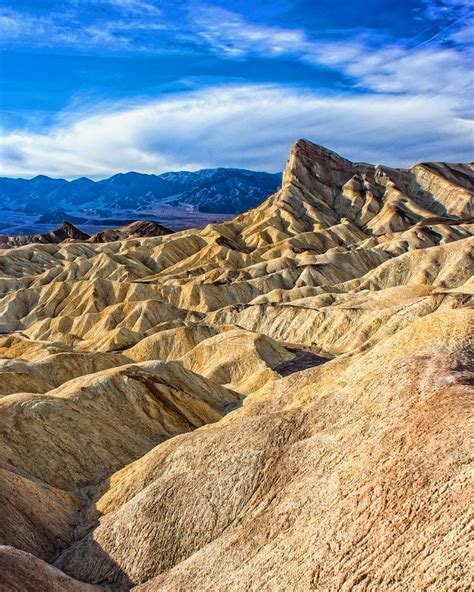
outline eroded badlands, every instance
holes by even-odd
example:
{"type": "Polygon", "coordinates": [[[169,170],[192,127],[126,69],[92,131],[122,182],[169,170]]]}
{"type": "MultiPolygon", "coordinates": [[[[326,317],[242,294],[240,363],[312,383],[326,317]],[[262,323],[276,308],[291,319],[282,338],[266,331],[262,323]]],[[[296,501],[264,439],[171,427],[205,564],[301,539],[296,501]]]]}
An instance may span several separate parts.
{"type": "Polygon", "coordinates": [[[228,222],[153,238],[134,238],[99,244],[78,240],[0,250],[0,497],[2,504],[0,563],[4,591],[177,590],[241,591],[376,590],[470,590],[468,556],[472,470],[468,428],[472,407],[474,166],[428,162],[405,170],[350,162],[325,149],[302,140],[294,145],[283,176],[282,188],[257,207],[228,222]]]}

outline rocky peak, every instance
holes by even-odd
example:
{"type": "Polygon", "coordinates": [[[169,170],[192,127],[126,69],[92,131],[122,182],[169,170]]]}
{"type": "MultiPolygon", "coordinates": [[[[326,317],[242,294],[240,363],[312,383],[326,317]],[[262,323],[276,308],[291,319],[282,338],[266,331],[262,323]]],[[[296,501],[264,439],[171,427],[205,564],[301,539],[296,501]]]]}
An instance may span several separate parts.
{"type": "Polygon", "coordinates": [[[448,165],[440,163],[429,163],[406,169],[400,169],[351,161],[340,156],[335,152],[304,139],[294,142],[283,175],[282,189],[271,196],[257,211],[257,217],[250,211],[241,219],[244,225],[243,235],[247,245],[275,242],[305,232],[317,232],[348,220],[356,227],[366,232],[368,236],[392,235],[406,231],[422,219],[448,215],[457,219],[463,219],[472,215],[472,170],[466,165],[448,165]]]}
{"type": "Polygon", "coordinates": [[[295,185],[301,187],[308,187],[316,182],[330,188],[342,186],[352,175],[354,166],[350,161],[340,156],[336,153],[322,146],[314,144],[307,140],[303,139],[299,139],[293,144],[283,175],[282,188],[286,188],[290,185],[295,185]]]}
{"type": "Polygon", "coordinates": [[[63,234],[69,238],[83,240],[87,240],[89,237],[89,235],[83,232],[69,221],[65,220],[62,224],[60,228],[53,232],[58,235],[62,236],[63,234]]]}
{"type": "Polygon", "coordinates": [[[129,238],[152,237],[160,236],[173,233],[173,231],[153,221],[145,220],[139,220],[118,228],[102,230],[94,234],[90,237],[90,242],[99,243],[120,240],[129,238]]]}

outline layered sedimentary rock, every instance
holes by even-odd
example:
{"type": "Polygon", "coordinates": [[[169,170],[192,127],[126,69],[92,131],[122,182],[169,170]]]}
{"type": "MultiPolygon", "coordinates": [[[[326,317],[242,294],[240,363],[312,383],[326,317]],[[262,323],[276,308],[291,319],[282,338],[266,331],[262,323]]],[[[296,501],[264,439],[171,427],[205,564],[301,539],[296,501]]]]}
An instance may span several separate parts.
{"type": "Polygon", "coordinates": [[[105,244],[86,240],[44,245],[26,245],[0,252],[0,499],[7,510],[0,526],[0,564],[10,571],[4,590],[28,590],[33,572],[37,579],[35,590],[457,590],[468,590],[470,460],[467,423],[472,410],[472,356],[474,321],[472,306],[474,170],[472,165],[429,163],[403,170],[352,162],[305,140],[295,143],[284,173],[282,188],[259,206],[226,223],[151,238],[111,236],[105,244]]]}

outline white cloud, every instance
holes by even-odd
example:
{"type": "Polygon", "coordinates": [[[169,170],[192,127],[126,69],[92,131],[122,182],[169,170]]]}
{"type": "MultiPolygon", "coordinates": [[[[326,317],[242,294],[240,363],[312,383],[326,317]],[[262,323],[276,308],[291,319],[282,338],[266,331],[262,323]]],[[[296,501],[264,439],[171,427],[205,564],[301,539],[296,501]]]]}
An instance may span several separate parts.
{"type": "MultiPolygon", "coordinates": [[[[86,0],[90,3],[95,4],[104,4],[112,6],[120,10],[131,13],[140,13],[152,15],[159,15],[162,11],[153,3],[142,0],[86,0]]],[[[79,1],[75,0],[76,5],[79,1]]]]}
{"type": "Polygon", "coordinates": [[[447,25],[432,38],[412,47],[407,40],[383,39],[369,30],[363,35],[328,41],[313,40],[304,30],[267,26],[248,22],[240,15],[227,10],[205,7],[193,12],[196,34],[218,54],[237,59],[250,55],[277,57],[285,56],[319,67],[327,67],[337,70],[348,77],[354,87],[378,93],[399,93],[411,96],[429,93],[449,97],[454,109],[469,117],[474,80],[472,57],[472,48],[474,44],[474,29],[465,0],[444,0],[434,3],[430,0],[425,9],[434,17],[436,4],[438,19],[450,10],[451,19],[447,25]],[[437,42],[449,39],[451,46],[445,46],[437,42]]]}
{"type": "Polygon", "coordinates": [[[17,131],[4,134],[0,173],[7,176],[33,176],[40,173],[71,178],[83,175],[99,178],[121,171],[133,170],[156,173],[171,170],[224,166],[232,166],[274,171],[281,170],[292,142],[299,137],[304,137],[333,149],[352,159],[396,165],[405,165],[418,160],[469,160],[474,131],[472,122],[453,116],[452,102],[446,97],[417,96],[407,97],[382,94],[351,96],[322,96],[312,91],[273,86],[240,85],[220,87],[185,93],[134,106],[118,106],[107,112],[83,115],[75,121],[61,124],[46,134],[34,134],[17,131]]]}
{"type": "Polygon", "coordinates": [[[269,55],[275,57],[287,54],[299,54],[310,49],[311,45],[304,32],[294,29],[258,25],[247,22],[241,15],[222,8],[205,6],[199,8],[193,7],[190,13],[197,35],[219,53],[232,57],[241,57],[250,53],[269,55]]]}
{"type": "Polygon", "coordinates": [[[457,19],[465,16],[472,12],[472,4],[471,0],[423,0],[424,8],[425,8],[424,13],[426,17],[434,20],[441,19],[457,19]]]}
{"type": "Polygon", "coordinates": [[[37,47],[68,47],[76,49],[99,48],[110,51],[123,50],[136,50],[151,51],[152,47],[142,46],[141,33],[167,29],[167,25],[160,17],[161,11],[152,4],[135,0],[90,0],[95,4],[103,4],[112,6],[118,10],[98,19],[85,20],[81,19],[78,2],[74,0],[70,5],[65,4],[63,10],[41,14],[33,14],[18,11],[5,7],[0,15],[0,37],[3,44],[31,45],[37,47]]]}
{"type": "Polygon", "coordinates": [[[405,93],[410,94],[431,93],[456,97],[465,97],[469,91],[469,85],[472,81],[472,72],[464,56],[453,48],[424,47],[415,51],[393,44],[370,50],[360,44],[344,43],[340,51],[336,45],[323,47],[314,58],[320,63],[324,63],[340,69],[354,79],[357,85],[376,92],[405,93]]]}

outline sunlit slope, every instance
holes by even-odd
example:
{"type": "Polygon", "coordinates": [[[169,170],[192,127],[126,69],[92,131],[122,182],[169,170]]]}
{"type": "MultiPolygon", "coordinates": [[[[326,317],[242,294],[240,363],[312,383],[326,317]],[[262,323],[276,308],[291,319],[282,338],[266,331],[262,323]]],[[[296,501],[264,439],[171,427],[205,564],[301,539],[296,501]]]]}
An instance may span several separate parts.
{"type": "Polygon", "coordinates": [[[257,207],[228,222],[162,236],[97,243],[73,241],[0,250],[0,498],[8,510],[0,528],[0,564],[10,571],[9,588],[29,591],[32,573],[37,573],[37,590],[137,589],[142,590],[468,590],[467,575],[469,457],[467,428],[472,402],[474,169],[468,164],[424,163],[405,170],[348,161],[325,148],[300,140],[291,151],[280,189],[257,207]]]}

